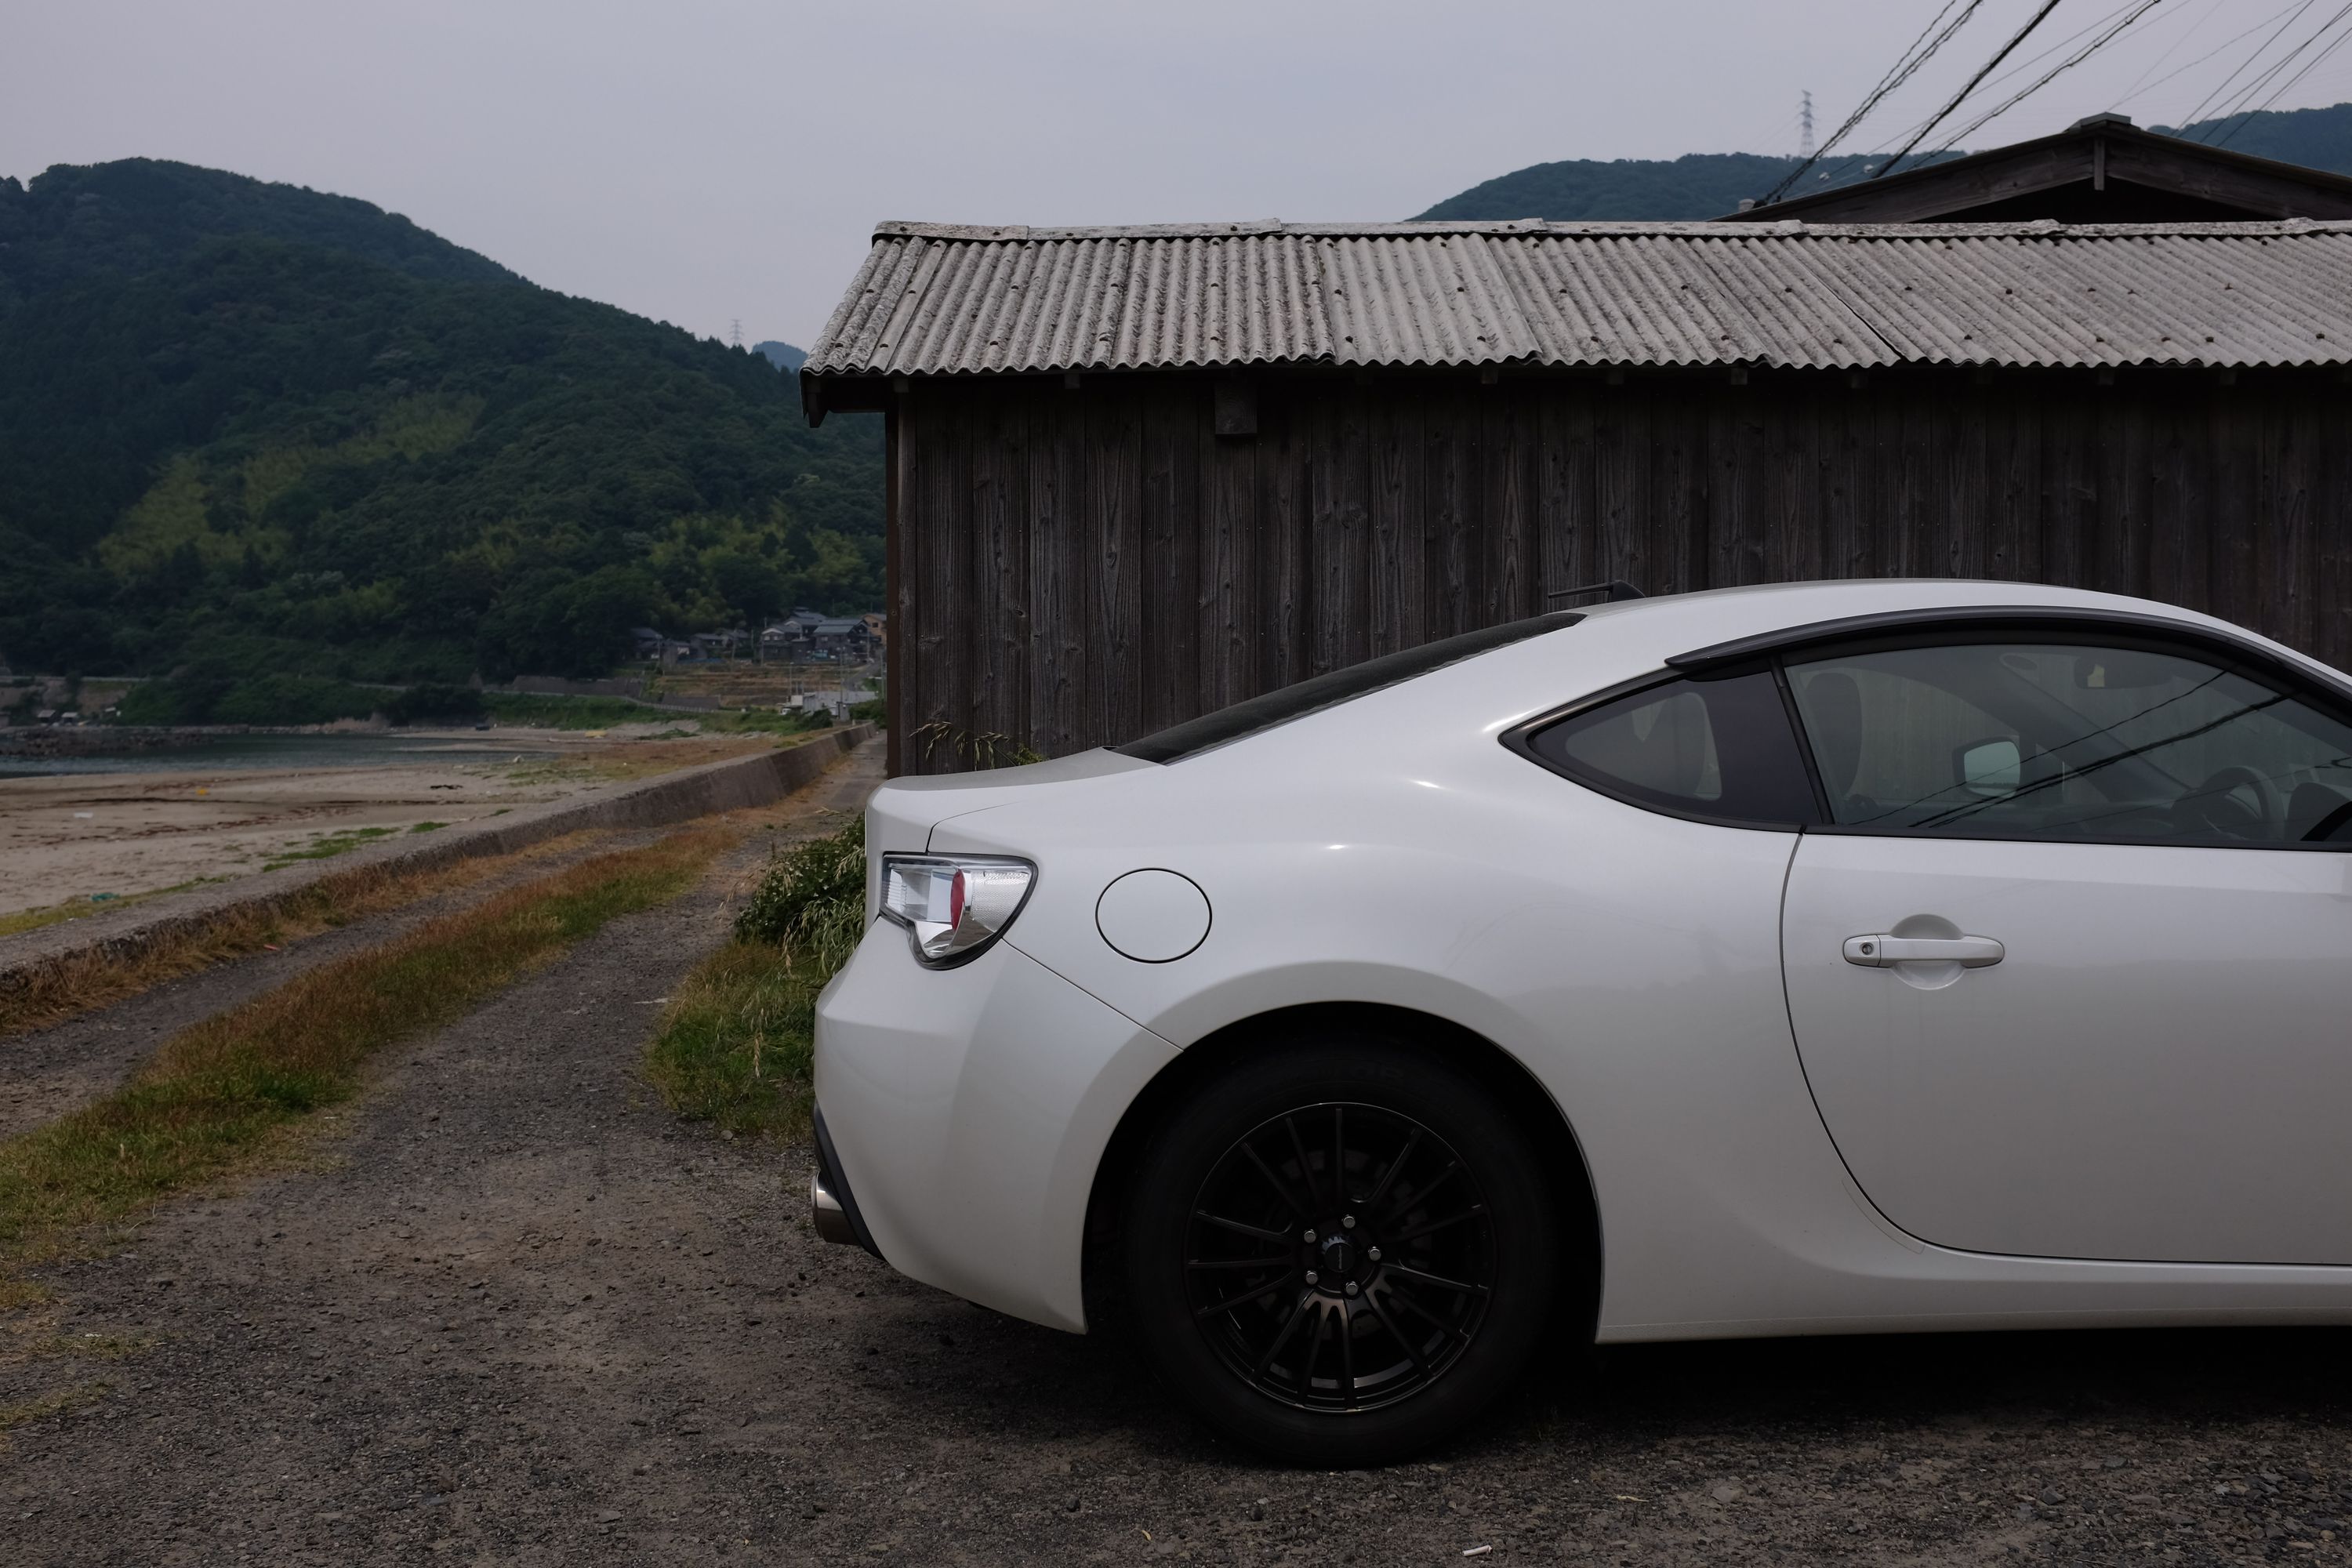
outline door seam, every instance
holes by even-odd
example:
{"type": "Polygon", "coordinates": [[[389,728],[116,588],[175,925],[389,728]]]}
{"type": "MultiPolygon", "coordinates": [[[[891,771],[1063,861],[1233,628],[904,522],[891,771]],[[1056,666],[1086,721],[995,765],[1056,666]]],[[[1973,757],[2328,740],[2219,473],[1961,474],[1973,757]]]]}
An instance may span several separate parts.
{"type": "Polygon", "coordinates": [[[1776,933],[1780,962],[1784,1014],[1797,1068],[1824,1136],[1846,1179],[1850,1194],[1861,1210],[1898,1243],[1914,1251],[1925,1253],[1932,1245],[1898,1226],[1872,1200],[1852,1168],[1826,1119],[1806,1067],[1790,990],[1787,905],[1795,864],[1808,833],[1801,827],[1796,835],[1784,868],[1776,933]]]}

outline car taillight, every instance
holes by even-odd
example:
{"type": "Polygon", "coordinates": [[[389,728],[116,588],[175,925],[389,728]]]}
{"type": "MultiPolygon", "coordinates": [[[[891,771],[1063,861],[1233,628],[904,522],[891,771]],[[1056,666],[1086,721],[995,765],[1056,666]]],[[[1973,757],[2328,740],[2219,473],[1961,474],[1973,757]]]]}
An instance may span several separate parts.
{"type": "Polygon", "coordinates": [[[929,967],[947,967],[974,957],[1007,928],[1024,902],[1034,877],[1034,867],[1027,861],[1003,858],[887,854],[883,858],[881,915],[908,929],[915,956],[929,967]]]}

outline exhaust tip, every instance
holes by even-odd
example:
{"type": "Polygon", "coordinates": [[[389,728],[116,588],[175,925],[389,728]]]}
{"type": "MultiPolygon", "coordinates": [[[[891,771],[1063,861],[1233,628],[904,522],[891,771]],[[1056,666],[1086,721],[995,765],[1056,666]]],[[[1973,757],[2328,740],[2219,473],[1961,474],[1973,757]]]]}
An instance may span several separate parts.
{"type": "Polygon", "coordinates": [[[858,1239],[845,1206],[825,1184],[824,1173],[821,1168],[811,1174],[810,1195],[813,1226],[821,1239],[829,1243],[857,1245],[858,1239]]]}

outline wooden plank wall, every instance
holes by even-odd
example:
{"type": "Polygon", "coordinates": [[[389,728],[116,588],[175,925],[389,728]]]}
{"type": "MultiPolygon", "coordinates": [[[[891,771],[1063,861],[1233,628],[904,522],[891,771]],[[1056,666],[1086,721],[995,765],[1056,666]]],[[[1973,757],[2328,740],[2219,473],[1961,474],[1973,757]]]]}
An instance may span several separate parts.
{"type": "Polygon", "coordinates": [[[2341,667],[2352,663],[2352,387],[2306,375],[2144,374],[2102,387],[2087,374],[2008,374],[1986,383],[1958,372],[1872,378],[1759,372],[1743,386],[1715,377],[1475,379],[1468,375],[1265,375],[1257,381],[1258,434],[1218,437],[1207,377],[1164,375],[916,384],[899,395],[892,424],[894,768],[940,772],[1028,749],[1050,756],[1119,742],[1322,670],[1544,609],[1546,591],[1619,576],[1652,594],[1820,576],[1978,576],[2074,584],[2164,599],[2245,624],[2341,667]]]}

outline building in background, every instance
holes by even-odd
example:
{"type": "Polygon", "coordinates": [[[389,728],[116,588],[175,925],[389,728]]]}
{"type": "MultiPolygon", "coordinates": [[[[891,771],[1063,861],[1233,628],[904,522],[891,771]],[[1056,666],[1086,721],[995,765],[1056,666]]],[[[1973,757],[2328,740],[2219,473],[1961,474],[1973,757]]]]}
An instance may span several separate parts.
{"type": "Polygon", "coordinates": [[[2016,578],[2143,594],[2230,617],[2342,666],[2352,648],[2352,223],[2293,219],[2214,226],[1620,224],[1223,225],[1066,230],[885,225],[802,374],[807,413],[876,408],[887,415],[893,771],[952,766],[898,748],[919,726],[1006,737],[1051,756],[1110,744],[1359,659],[1561,605],[1564,589],[1619,578],[1652,594],[1788,579],[1876,575],[2016,578]]]}

